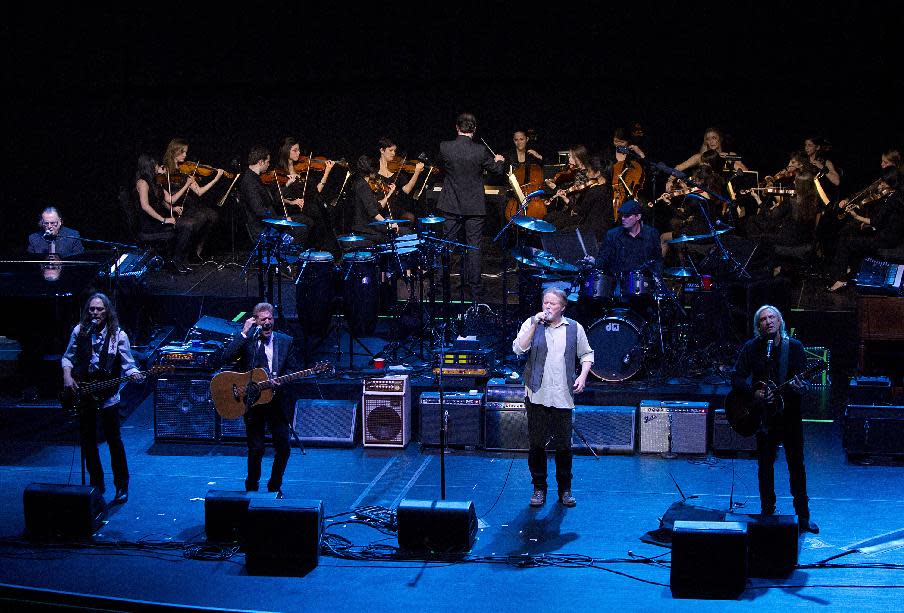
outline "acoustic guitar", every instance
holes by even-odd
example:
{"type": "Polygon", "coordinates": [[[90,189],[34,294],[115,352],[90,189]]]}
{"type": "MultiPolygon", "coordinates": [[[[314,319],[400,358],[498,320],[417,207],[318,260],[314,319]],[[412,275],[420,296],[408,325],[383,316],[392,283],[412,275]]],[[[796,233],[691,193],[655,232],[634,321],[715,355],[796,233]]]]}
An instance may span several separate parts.
{"type": "Polygon", "coordinates": [[[270,402],[274,395],[274,388],[278,385],[323,372],[334,372],[334,368],[329,362],[320,362],[311,368],[270,379],[264,368],[257,368],[243,372],[226,371],[216,374],[210,382],[211,397],[217,412],[224,419],[239,419],[253,406],[270,402]]]}
{"type": "MultiPolygon", "coordinates": [[[[102,402],[110,398],[122,384],[132,380],[132,375],[115,378],[99,379],[91,377],[78,381],[78,389],[65,388],[60,395],[61,404],[63,409],[70,413],[76,412],[89,402],[102,402]]],[[[158,365],[138,373],[147,377],[157,377],[162,374],[174,370],[174,365],[158,365]]]]}
{"type": "Polygon", "coordinates": [[[823,361],[812,365],[801,373],[779,385],[771,381],[761,381],[754,383],[751,390],[732,389],[725,399],[725,406],[726,416],[732,429],[742,436],[753,436],[760,428],[761,424],[780,414],[784,408],[784,402],[780,394],[781,390],[791,383],[796,380],[803,382],[828,368],[828,364],[823,361]],[[755,398],[755,391],[772,389],[773,398],[771,402],[755,398]]]}

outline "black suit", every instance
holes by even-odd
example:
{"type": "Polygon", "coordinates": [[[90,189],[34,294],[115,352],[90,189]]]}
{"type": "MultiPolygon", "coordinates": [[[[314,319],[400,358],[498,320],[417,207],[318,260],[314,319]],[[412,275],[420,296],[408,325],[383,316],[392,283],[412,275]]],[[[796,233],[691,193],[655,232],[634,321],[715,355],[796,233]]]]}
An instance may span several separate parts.
{"type": "MultiPolygon", "coordinates": [[[[440,144],[439,164],[445,174],[442,188],[437,205],[438,210],[447,218],[444,227],[446,237],[456,241],[462,228],[465,232],[465,243],[479,248],[486,211],[483,174],[484,170],[502,174],[505,168],[503,162],[497,162],[485,146],[474,142],[469,136],[460,135],[453,141],[445,141],[440,144]]],[[[474,298],[481,288],[481,261],[479,249],[471,249],[466,256],[466,281],[474,298]]]]}
{"type": "MultiPolygon", "coordinates": [[[[265,426],[269,427],[272,436],[275,455],[267,491],[279,491],[290,454],[290,424],[293,417],[294,408],[284,390],[276,390],[272,402],[253,406],[243,417],[245,423],[248,449],[248,475],[245,482],[246,490],[254,491],[258,490],[263,455],[265,451],[265,426]]],[[[243,369],[250,370],[255,367],[262,367],[268,370],[271,377],[279,376],[287,373],[294,361],[291,357],[292,338],[279,332],[272,335],[274,368],[270,369],[264,347],[259,340],[244,337],[238,333],[223,353],[226,362],[239,352],[240,364],[243,369]]]]}
{"type": "Polygon", "coordinates": [[[262,222],[265,219],[278,217],[275,212],[273,198],[262,182],[259,175],[248,168],[242,175],[239,181],[239,194],[248,216],[252,234],[257,236],[268,227],[262,222]]]}
{"type": "MultiPolygon", "coordinates": [[[[62,258],[80,254],[84,252],[84,248],[78,231],[65,227],[60,227],[55,243],[56,255],[62,258]]],[[[49,253],[50,247],[50,243],[44,239],[44,232],[35,232],[28,236],[28,253],[43,254],[49,253]]]]}

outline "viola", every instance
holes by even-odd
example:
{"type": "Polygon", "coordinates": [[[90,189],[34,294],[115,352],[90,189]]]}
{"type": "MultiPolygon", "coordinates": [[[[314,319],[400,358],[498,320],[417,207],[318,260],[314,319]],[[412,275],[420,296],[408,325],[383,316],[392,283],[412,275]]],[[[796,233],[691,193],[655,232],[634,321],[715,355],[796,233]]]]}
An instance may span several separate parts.
{"type": "Polygon", "coordinates": [[[331,160],[324,156],[309,157],[307,156],[301,156],[297,162],[293,162],[294,170],[299,173],[311,170],[320,171],[325,171],[327,162],[332,161],[335,165],[348,168],[347,162],[343,159],[337,160],[331,160]]]}
{"type": "MultiPolygon", "coordinates": [[[[190,175],[195,174],[201,176],[209,176],[217,173],[220,169],[197,162],[182,162],[177,166],[180,172],[186,175],[190,175]]],[[[235,174],[224,170],[223,174],[226,178],[231,179],[235,178],[235,174]]]]}

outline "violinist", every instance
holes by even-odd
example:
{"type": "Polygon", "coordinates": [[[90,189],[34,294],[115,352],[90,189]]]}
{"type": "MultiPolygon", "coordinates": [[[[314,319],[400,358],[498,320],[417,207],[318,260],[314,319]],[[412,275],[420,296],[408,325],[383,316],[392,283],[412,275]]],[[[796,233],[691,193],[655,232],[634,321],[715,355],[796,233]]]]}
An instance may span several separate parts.
{"type": "Polygon", "coordinates": [[[370,156],[361,155],[357,163],[357,172],[351,184],[352,206],[352,231],[362,234],[374,242],[380,242],[385,239],[387,230],[399,230],[395,223],[388,226],[370,226],[371,222],[381,222],[388,218],[387,203],[396,189],[396,183],[383,183],[377,179],[378,166],[370,156]]]}
{"type": "Polygon", "coordinates": [[[270,154],[268,149],[260,145],[255,145],[250,149],[247,160],[248,166],[248,172],[243,172],[239,182],[239,194],[248,217],[249,231],[253,236],[258,236],[268,229],[264,223],[263,219],[282,217],[275,212],[275,203],[271,193],[261,181],[261,174],[268,170],[270,163],[270,154]]]}
{"type": "MultiPolygon", "coordinates": [[[[746,166],[741,162],[737,153],[724,150],[725,138],[721,130],[711,127],[706,130],[700,150],[686,160],[675,166],[676,170],[683,171],[695,168],[703,162],[702,155],[708,151],[714,151],[721,159],[722,164],[712,164],[714,171],[721,174],[742,170],[747,170],[746,166]]],[[[671,190],[674,177],[670,177],[666,185],[666,191],[671,190]]]]}
{"type": "Polygon", "coordinates": [[[335,162],[327,159],[324,163],[324,170],[322,174],[318,171],[312,172],[310,159],[306,159],[307,163],[303,174],[296,169],[306,165],[301,159],[301,152],[298,140],[292,137],[285,137],[279,151],[276,163],[274,184],[277,196],[283,199],[288,207],[298,207],[288,209],[292,219],[306,224],[308,241],[303,239],[302,243],[321,244],[321,235],[325,222],[322,208],[315,205],[305,208],[306,201],[310,203],[318,200],[325,187],[335,162]],[[312,176],[320,176],[313,193],[309,187],[312,176]]]}
{"type": "Polygon", "coordinates": [[[587,180],[581,183],[576,183],[566,189],[560,198],[564,206],[560,208],[550,207],[545,220],[555,225],[560,230],[573,227],[579,227],[585,232],[592,234],[599,243],[608,230],[614,225],[611,213],[611,190],[604,172],[605,164],[600,156],[589,156],[585,169],[587,180]]]}
{"type": "Polygon", "coordinates": [[[568,187],[573,183],[586,181],[586,170],[590,155],[586,146],[579,144],[570,147],[568,151],[568,163],[566,168],[545,181],[548,188],[555,192],[568,187]]]}
{"type": "Polygon", "coordinates": [[[174,138],[168,143],[163,159],[163,171],[162,184],[166,201],[175,205],[183,195],[179,210],[181,215],[195,218],[196,234],[190,256],[193,264],[203,264],[202,251],[212,229],[218,218],[217,212],[212,208],[195,201],[211,189],[225,173],[222,169],[216,169],[214,178],[202,186],[198,183],[196,174],[189,180],[185,179],[185,174],[179,168],[187,161],[188,143],[181,138],[174,138]],[[175,195],[181,192],[181,196],[175,195]],[[184,182],[184,186],[179,184],[184,182]]]}
{"type": "MultiPolygon", "coordinates": [[[[668,255],[671,245],[667,242],[680,235],[699,235],[709,232],[709,226],[701,211],[701,206],[705,206],[709,221],[715,225],[723,214],[723,203],[711,196],[709,192],[725,197],[725,183],[706,160],[717,161],[719,157],[714,151],[702,155],[703,162],[696,166],[692,179],[693,183],[701,188],[689,188],[685,186],[677,192],[691,197],[685,199],[679,204],[674,203],[675,199],[671,191],[667,191],[659,198],[672,201],[673,216],[669,223],[669,231],[662,233],[661,238],[662,254],[664,258],[668,255]]],[[[667,188],[671,182],[671,177],[667,188]]]]}
{"type": "Polygon", "coordinates": [[[377,179],[385,183],[391,183],[396,185],[394,196],[388,203],[391,210],[391,215],[398,219],[407,219],[413,223],[416,216],[416,202],[410,196],[416,185],[425,167],[423,162],[416,160],[412,161],[413,167],[409,174],[404,167],[400,167],[401,159],[397,158],[397,146],[390,138],[383,136],[377,142],[379,151],[378,162],[377,179]]]}
{"type": "MultiPolygon", "coordinates": [[[[164,172],[164,167],[146,153],[138,157],[138,169],[135,176],[134,196],[141,211],[139,224],[143,233],[159,233],[163,227],[172,227],[175,234],[173,250],[168,263],[172,270],[178,274],[188,274],[192,270],[185,265],[186,256],[191,245],[200,228],[198,218],[193,216],[180,216],[181,207],[173,206],[169,195],[156,179],[164,172]]],[[[181,192],[187,190],[193,179],[187,178],[181,192]]],[[[181,198],[181,193],[177,192],[173,195],[181,198]]]]}
{"type": "Polygon", "coordinates": [[[829,157],[832,147],[828,140],[819,136],[812,136],[805,139],[804,144],[804,149],[809,161],[817,170],[821,186],[830,201],[837,201],[841,179],[840,171],[829,157]]]}
{"type": "MultiPolygon", "coordinates": [[[[460,232],[464,231],[466,244],[479,248],[486,214],[483,174],[485,170],[500,175],[505,173],[504,156],[491,154],[486,147],[473,141],[477,126],[477,120],[473,114],[463,113],[456,118],[456,140],[440,142],[439,164],[444,172],[443,188],[436,207],[446,219],[444,227],[445,236],[451,240],[456,241],[460,232]]],[[[469,287],[472,300],[476,302],[483,292],[481,273],[481,255],[478,249],[470,249],[466,255],[466,283],[469,287]]]]}

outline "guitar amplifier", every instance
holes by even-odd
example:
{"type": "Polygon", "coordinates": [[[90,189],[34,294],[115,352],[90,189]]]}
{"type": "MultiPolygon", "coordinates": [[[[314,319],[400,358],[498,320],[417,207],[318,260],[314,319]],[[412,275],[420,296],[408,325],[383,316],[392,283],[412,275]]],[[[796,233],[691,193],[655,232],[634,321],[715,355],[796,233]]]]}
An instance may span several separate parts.
{"type": "Polygon", "coordinates": [[[846,407],[844,418],[843,446],[848,456],[877,455],[904,456],[904,405],[857,405],[851,404],[846,407]]]}
{"type": "MultiPolygon", "coordinates": [[[[483,395],[459,392],[448,392],[443,394],[443,411],[448,412],[448,418],[446,436],[446,444],[453,447],[476,448],[481,445],[481,411],[483,404],[483,395]]],[[[440,444],[440,431],[442,416],[440,409],[440,396],[438,392],[423,392],[420,397],[420,421],[419,425],[420,441],[423,445],[431,446],[440,444]]]]}
{"type": "Polygon", "coordinates": [[[210,394],[210,378],[203,375],[196,377],[187,376],[156,379],[154,402],[154,440],[195,440],[212,441],[217,439],[217,415],[210,394]]]}
{"type": "Polygon", "coordinates": [[[404,448],[411,439],[411,392],[408,375],[396,375],[364,381],[362,396],[362,409],[363,443],[365,447],[391,447],[404,448]]]}
{"type": "Polygon", "coordinates": [[[221,342],[209,341],[203,346],[194,346],[190,344],[168,345],[160,348],[156,356],[155,364],[171,365],[178,369],[199,370],[215,370],[223,347],[221,342]]]}
{"type": "Polygon", "coordinates": [[[707,427],[708,403],[702,402],[667,400],[642,400],[640,404],[640,453],[705,454],[707,449],[707,427]]]}
{"type": "Polygon", "coordinates": [[[885,404],[891,404],[892,400],[892,384],[890,378],[886,376],[857,376],[850,380],[848,401],[850,405],[885,404]]]}
{"type": "Polygon", "coordinates": [[[752,452],[756,450],[756,436],[743,436],[737,433],[732,429],[727,417],[725,409],[715,409],[713,420],[712,447],[714,452],[752,452]]]}
{"type": "Polygon", "coordinates": [[[515,402],[519,402],[523,404],[525,397],[525,386],[523,382],[519,380],[515,382],[504,378],[492,378],[487,382],[486,391],[486,401],[515,402]]]}
{"type": "Polygon", "coordinates": [[[579,405],[575,407],[572,440],[572,450],[577,451],[587,450],[587,445],[595,451],[601,453],[620,453],[633,454],[635,447],[635,420],[637,409],[632,406],[583,406],[579,405]],[[587,443],[579,437],[582,435],[587,443]]]}
{"type": "Polygon", "coordinates": [[[521,401],[487,401],[485,405],[484,422],[484,433],[485,449],[500,451],[527,451],[529,447],[529,440],[526,408],[523,399],[523,387],[521,401]]]}

